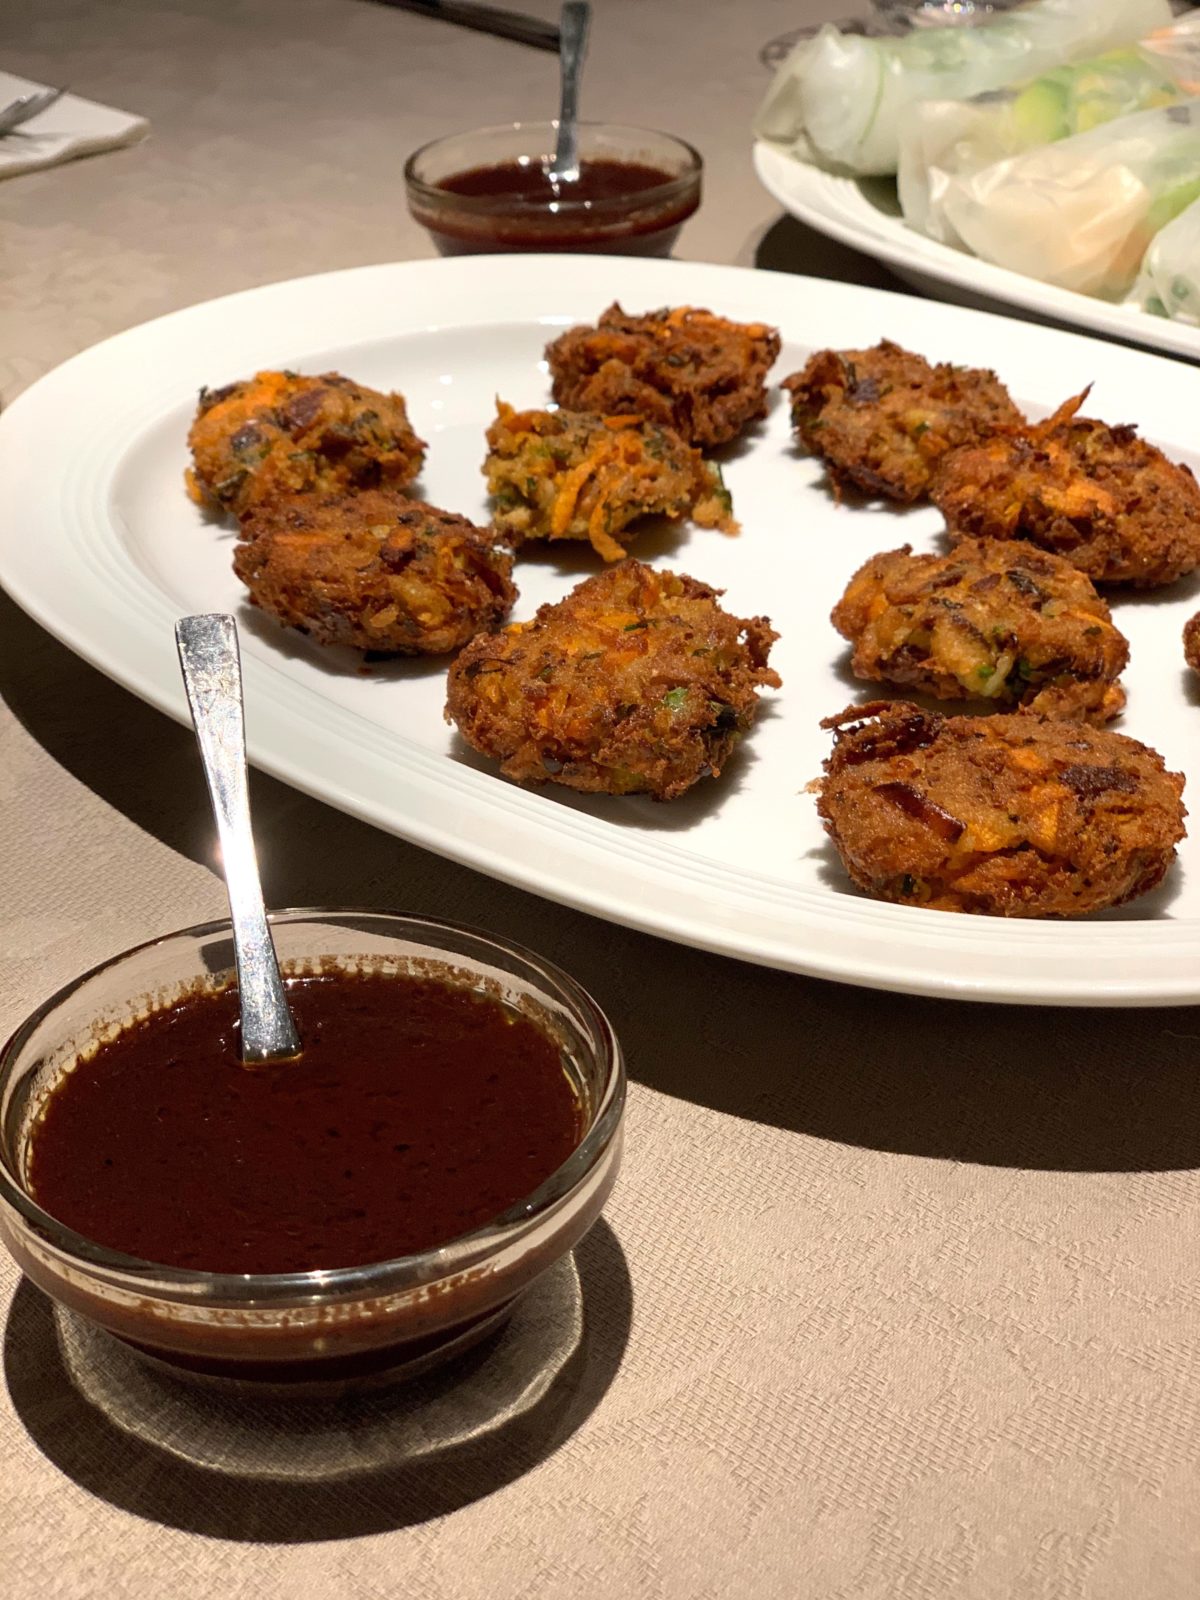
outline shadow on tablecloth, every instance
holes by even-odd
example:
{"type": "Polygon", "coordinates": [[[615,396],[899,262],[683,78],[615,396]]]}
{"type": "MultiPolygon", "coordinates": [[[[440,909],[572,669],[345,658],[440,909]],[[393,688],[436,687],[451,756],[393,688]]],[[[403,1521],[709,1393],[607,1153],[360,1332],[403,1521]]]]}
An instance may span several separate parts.
{"type": "Polygon", "coordinates": [[[42,1453],[81,1488],[121,1509],[170,1527],[227,1540],[298,1543],[378,1533],[439,1517],[495,1492],[548,1458],[585,1421],[611,1383],[622,1361],[632,1318],[632,1290],[623,1251],[610,1227],[601,1219],[573,1254],[530,1290],[506,1329],[452,1365],[394,1390],[321,1403],[215,1398],[183,1381],[164,1379],[74,1317],[58,1322],[48,1299],[23,1279],[11,1304],[4,1344],[5,1373],[15,1411],[42,1453]]]}
{"type": "Polygon", "coordinates": [[[1068,1171],[1165,1171],[1200,1167],[1200,1008],[1149,1010],[1051,1009],[934,1001],[802,980],[666,946],[653,963],[659,1011],[650,1028],[639,1009],[599,991],[625,1046],[633,1076],[661,1092],[753,1120],[853,1146],[995,1166],[1068,1171]],[[664,1052],[660,1040],[674,1033],[687,1047],[664,1052]]]}
{"type": "Polygon", "coordinates": [[[825,235],[790,215],[781,215],[769,224],[756,239],[748,240],[744,252],[757,268],[866,285],[901,293],[909,292],[904,282],[885,265],[862,252],[825,235]]]}

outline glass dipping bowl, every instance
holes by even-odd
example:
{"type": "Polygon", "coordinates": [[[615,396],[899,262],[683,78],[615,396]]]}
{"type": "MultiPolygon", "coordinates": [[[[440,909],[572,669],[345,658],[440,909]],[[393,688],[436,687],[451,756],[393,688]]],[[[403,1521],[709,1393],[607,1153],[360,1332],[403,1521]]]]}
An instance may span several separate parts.
{"type": "Polygon", "coordinates": [[[700,204],[702,159],[692,145],[665,133],[631,126],[583,122],[579,123],[579,164],[601,161],[655,168],[665,174],[662,183],[592,200],[572,198],[566,189],[555,199],[547,187],[534,197],[509,194],[462,195],[440,186],[446,180],[471,171],[515,163],[548,168],[555,152],[557,122],[541,121],[490,126],[436,140],[417,149],[406,162],[405,175],[410,213],[425,227],[442,255],[518,252],[574,252],[652,256],[668,256],[682,225],[700,204]]]}
{"type": "Polygon", "coordinates": [[[597,1005],[570,977],[536,955],[492,936],[448,923],[397,914],[347,910],[287,910],[270,917],[284,974],[300,974],[329,964],[438,977],[488,993],[520,1011],[555,1040],[584,1107],[585,1132],[574,1152],[540,1187],[485,1227],[424,1253],[364,1266],[283,1274],[215,1274],[155,1265],[92,1243],[39,1208],[26,1187],[30,1133],[44,1099],[71,1063],[121,1027],[201,983],[218,989],[232,980],[234,961],[228,921],[196,926],[133,948],[81,976],[45,1002],[16,1032],[0,1055],[0,1237],[28,1277],[57,1302],[175,1369],[296,1389],[412,1375],[472,1345],[504,1320],[527,1287],[577,1243],[596,1220],[616,1178],[621,1152],[626,1077],[617,1038],[597,1005]]]}

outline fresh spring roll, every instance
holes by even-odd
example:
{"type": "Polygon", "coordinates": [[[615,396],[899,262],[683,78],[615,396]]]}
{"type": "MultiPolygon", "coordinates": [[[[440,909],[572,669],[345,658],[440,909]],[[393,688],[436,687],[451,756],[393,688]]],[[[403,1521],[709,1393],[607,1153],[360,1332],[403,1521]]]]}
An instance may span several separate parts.
{"type": "Polygon", "coordinates": [[[975,26],[920,28],[900,38],[876,38],[842,34],[831,24],[795,47],[780,68],[754,123],[757,135],[779,145],[800,159],[862,175],[895,173],[898,164],[900,121],[905,109],[928,98],[960,99],[1039,75],[1063,63],[1084,59],[1132,42],[1171,21],[1169,0],[1037,0],[1033,3],[975,26]]]}
{"type": "Polygon", "coordinates": [[[1111,299],[1122,298],[1132,285],[1151,239],[1200,194],[1200,101],[1193,99],[1177,105],[1141,112],[1050,145],[996,163],[963,178],[949,179],[943,202],[945,214],[963,244],[981,258],[1054,285],[1111,299]]]}
{"type": "Polygon", "coordinates": [[[1135,292],[1137,300],[1146,310],[1195,326],[1200,326],[1200,200],[1196,200],[1156,234],[1146,253],[1135,292]]]}
{"type": "Polygon", "coordinates": [[[950,178],[964,176],[994,162],[1084,132],[1128,114],[1176,103],[1200,91],[1200,12],[1194,12],[1134,45],[1081,63],[1060,66],[1024,85],[989,91],[966,101],[927,101],[908,110],[902,119],[898,176],[900,202],[906,222],[916,230],[947,243],[958,243],[945,217],[942,202],[950,178]]]}

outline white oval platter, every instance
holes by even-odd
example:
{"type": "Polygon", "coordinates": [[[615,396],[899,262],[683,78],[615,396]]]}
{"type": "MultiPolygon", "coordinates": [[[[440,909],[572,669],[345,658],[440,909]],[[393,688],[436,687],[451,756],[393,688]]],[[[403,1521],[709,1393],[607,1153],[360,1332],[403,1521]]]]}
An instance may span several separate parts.
{"type": "MultiPolygon", "coordinates": [[[[695,946],[802,973],[898,991],[1008,1002],[1125,1005],[1200,1001],[1200,841],[1188,841],[1168,882],[1141,902],[1095,919],[1055,923],[996,920],[873,903],[850,888],[805,791],[829,747],[818,719],[872,692],[850,677],[827,614],[851,573],[873,552],[901,544],[937,548],[937,513],[836,505],[817,464],[795,452],[777,387],[768,421],[727,461],[726,474],[744,530],[738,538],[687,527],[650,531],[632,552],[724,587],[728,607],[743,615],[767,612],[782,634],[774,657],[785,687],[764,695],[761,720],[721,777],[671,804],[515,788],[464,747],[443,720],[444,662],[363,665],[354,655],[319,651],[247,608],[230,568],[231,532],[204,517],[184,494],[185,437],[198,389],[267,367],[343,371],[374,387],[401,389],[430,452],[418,488],[428,499],[484,521],[483,434],[497,393],[522,406],[547,397],[543,347],[556,331],[619,300],[630,310],[687,302],[778,325],[785,340],[774,383],[822,345],[863,346],[887,335],[931,357],[997,367],[1019,403],[1038,416],[1090,381],[1092,413],[1135,423],[1176,457],[1200,464],[1194,432],[1200,377],[1187,365],[1068,333],[877,290],[728,267],[627,259],[513,256],[379,265],[270,285],[183,310],[100,343],[41,379],[0,418],[0,579],[18,603],[81,656],[175,718],[187,720],[173,644],[173,621],[186,612],[235,609],[241,619],[251,759],[265,770],[350,813],[486,873],[604,917],[695,946]]],[[[1200,780],[1200,710],[1189,688],[1178,639],[1198,586],[1185,581],[1166,595],[1119,601],[1116,616],[1133,643],[1123,726],[1200,780]]],[[[586,550],[519,560],[520,618],[598,566],[586,550]]]]}

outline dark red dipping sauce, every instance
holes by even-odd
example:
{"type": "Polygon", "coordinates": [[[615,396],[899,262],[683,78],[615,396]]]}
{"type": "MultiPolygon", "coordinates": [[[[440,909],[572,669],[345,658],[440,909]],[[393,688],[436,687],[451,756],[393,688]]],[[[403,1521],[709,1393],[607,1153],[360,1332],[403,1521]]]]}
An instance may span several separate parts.
{"type": "Polygon", "coordinates": [[[686,177],[647,163],[588,157],[580,162],[579,179],[567,187],[556,186],[541,162],[507,162],[471,168],[439,179],[432,190],[446,199],[409,195],[412,215],[427,228],[442,254],[535,250],[636,254],[667,254],[681,226],[700,204],[699,174],[686,177]]]}
{"type": "Polygon", "coordinates": [[[671,183],[674,175],[668,171],[641,163],[596,159],[580,162],[579,178],[565,190],[551,182],[548,169],[539,163],[509,162],[473,168],[440,180],[436,187],[454,194],[468,196],[517,196],[530,201],[548,204],[567,195],[574,201],[616,199],[671,183]]]}
{"type": "Polygon", "coordinates": [[[431,979],[373,973],[331,973],[288,980],[288,995],[304,1047],[298,1060],[248,1068],[238,1057],[236,989],[194,994],[128,1027],[64,1076],[49,1097],[32,1135],[29,1171],[31,1194],[44,1210],[91,1240],[150,1262],[210,1272],[269,1273],[372,1264],[438,1246],[480,1227],[532,1192],[562,1164],[583,1137],[583,1111],[556,1045],[536,1025],[487,996],[431,979]]]}

